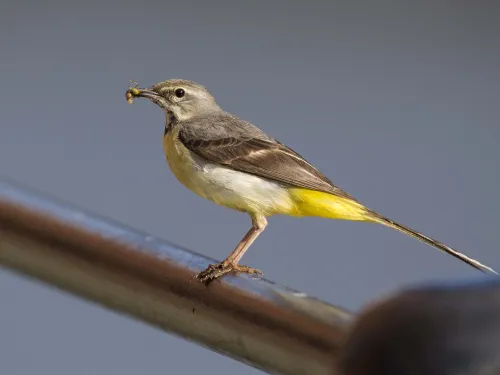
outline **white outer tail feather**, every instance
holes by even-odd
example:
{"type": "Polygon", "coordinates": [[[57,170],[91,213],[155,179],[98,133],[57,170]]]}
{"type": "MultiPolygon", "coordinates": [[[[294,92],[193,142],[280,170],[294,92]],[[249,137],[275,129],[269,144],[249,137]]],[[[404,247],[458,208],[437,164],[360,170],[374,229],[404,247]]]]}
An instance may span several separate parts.
{"type": "Polygon", "coordinates": [[[455,257],[477,269],[486,273],[490,273],[498,275],[496,271],[474,259],[469,257],[464,254],[457,251],[425,235],[382,216],[372,211],[368,211],[373,215],[371,219],[375,222],[399,231],[433,247],[455,257]]]}

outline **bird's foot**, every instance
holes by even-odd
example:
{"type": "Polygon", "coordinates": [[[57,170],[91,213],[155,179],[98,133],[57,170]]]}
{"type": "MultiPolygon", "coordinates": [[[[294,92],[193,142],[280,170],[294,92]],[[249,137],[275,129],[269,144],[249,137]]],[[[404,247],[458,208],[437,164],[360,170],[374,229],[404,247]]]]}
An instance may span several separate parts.
{"type": "Polygon", "coordinates": [[[206,285],[212,281],[223,276],[224,275],[230,273],[244,273],[262,276],[263,274],[260,270],[246,266],[235,264],[222,262],[218,264],[211,264],[203,271],[196,275],[196,278],[206,285]]]}

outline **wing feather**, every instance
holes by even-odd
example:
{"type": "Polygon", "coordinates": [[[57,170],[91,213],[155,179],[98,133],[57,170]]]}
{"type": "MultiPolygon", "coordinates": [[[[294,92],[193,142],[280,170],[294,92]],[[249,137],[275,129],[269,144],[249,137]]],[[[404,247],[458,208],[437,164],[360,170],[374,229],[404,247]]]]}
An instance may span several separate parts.
{"type": "Polygon", "coordinates": [[[336,186],[332,182],[301,156],[290,148],[266,135],[259,129],[250,124],[231,116],[229,125],[225,121],[211,122],[212,131],[207,131],[206,127],[192,125],[181,127],[179,134],[179,139],[189,150],[208,161],[230,167],[234,169],[283,183],[299,187],[325,192],[353,200],[354,198],[336,186]]]}

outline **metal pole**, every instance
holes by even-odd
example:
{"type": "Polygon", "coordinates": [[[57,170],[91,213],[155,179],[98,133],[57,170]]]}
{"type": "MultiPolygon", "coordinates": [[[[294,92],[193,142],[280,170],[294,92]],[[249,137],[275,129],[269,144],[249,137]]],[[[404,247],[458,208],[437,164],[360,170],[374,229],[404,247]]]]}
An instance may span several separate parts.
{"type": "Polygon", "coordinates": [[[212,260],[136,230],[28,190],[10,182],[0,180],[0,264],[11,269],[150,324],[267,372],[275,374],[334,374],[333,364],[352,318],[351,313],[266,280],[253,279],[244,275],[226,277],[220,282],[213,282],[207,287],[193,279],[196,272],[206,267],[212,260]]]}

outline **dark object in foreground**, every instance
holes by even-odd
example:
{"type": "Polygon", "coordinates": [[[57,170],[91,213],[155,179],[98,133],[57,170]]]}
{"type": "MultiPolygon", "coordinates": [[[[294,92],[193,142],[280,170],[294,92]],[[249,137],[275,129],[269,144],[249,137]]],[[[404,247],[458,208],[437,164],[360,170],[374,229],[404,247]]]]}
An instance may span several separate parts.
{"type": "Polygon", "coordinates": [[[447,286],[434,286],[404,291],[396,296],[367,308],[354,325],[339,360],[340,373],[345,375],[500,375],[500,281],[488,282],[447,286]]]}

